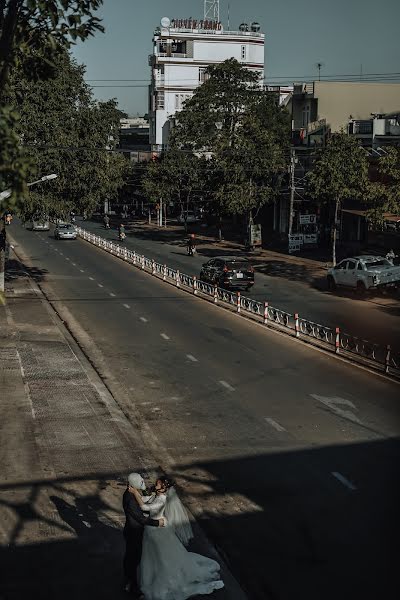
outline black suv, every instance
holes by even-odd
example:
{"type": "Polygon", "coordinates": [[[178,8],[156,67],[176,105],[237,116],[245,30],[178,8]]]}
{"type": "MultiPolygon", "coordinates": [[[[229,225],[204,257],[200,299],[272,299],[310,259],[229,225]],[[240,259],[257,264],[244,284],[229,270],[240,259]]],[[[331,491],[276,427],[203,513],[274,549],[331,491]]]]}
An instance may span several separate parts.
{"type": "Polygon", "coordinates": [[[213,258],[203,265],[200,274],[200,280],[215,284],[219,287],[236,288],[244,288],[248,291],[254,284],[254,269],[248,260],[242,257],[222,257],[213,258]]]}

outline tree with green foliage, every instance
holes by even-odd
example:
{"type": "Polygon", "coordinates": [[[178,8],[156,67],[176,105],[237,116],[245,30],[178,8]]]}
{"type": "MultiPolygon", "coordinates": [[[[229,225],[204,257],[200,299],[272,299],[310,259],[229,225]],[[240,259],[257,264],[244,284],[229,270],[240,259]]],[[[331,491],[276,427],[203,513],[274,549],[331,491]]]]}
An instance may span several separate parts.
{"type": "Polygon", "coordinates": [[[118,142],[119,124],[122,113],[117,108],[115,101],[94,102],[90,88],[84,81],[84,67],[78,65],[66,50],[55,58],[56,74],[53,79],[35,82],[24,79],[17,68],[14,80],[15,102],[20,118],[17,128],[23,149],[30,165],[28,173],[31,178],[36,178],[44,173],[55,173],[59,176],[50,185],[46,183],[33,188],[20,209],[21,214],[28,216],[37,212],[59,217],[68,215],[71,210],[90,214],[99,203],[116,195],[124,183],[129,166],[128,160],[114,151],[118,142]]]}
{"type": "Polygon", "coordinates": [[[398,215],[400,214],[400,148],[393,146],[384,146],[385,153],[379,160],[378,169],[383,181],[385,202],[383,208],[386,211],[398,215]]]}
{"type": "MultiPolygon", "coordinates": [[[[17,202],[22,203],[27,194],[27,180],[29,169],[29,162],[21,147],[18,132],[19,113],[10,101],[11,89],[10,78],[14,70],[18,67],[25,69],[25,77],[33,82],[53,78],[55,74],[54,60],[62,49],[68,48],[77,40],[83,41],[89,36],[103,29],[99,19],[93,15],[102,4],[102,0],[0,0],[0,192],[11,189],[11,197],[7,199],[7,207],[15,206],[17,202]]],[[[0,291],[4,290],[5,235],[4,223],[0,218],[0,237],[4,242],[0,246],[0,291]]],[[[3,208],[0,199],[0,217],[3,208]]]]}
{"type": "Polygon", "coordinates": [[[177,124],[172,134],[171,147],[190,150],[194,153],[205,154],[211,158],[209,168],[214,175],[210,178],[214,185],[214,195],[220,217],[223,212],[239,215],[246,214],[249,222],[264,204],[274,199],[287,168],[290,136],[290,120],[287,111],[279,107],[275,96],[261,89],[258,75],[241,65],[233,58],[220,64],[211,66],[207,69],[208,79],[185,104],[177,119],[177,124]]]}
{"type": "Polygon", "coordinates": [[[184,218],[185,232],[187,228],[186,216],[191,202],[196,194],[200,193],[202,180],[201,175],[202,171],[205,167],[205,159],[199,158],[189,151],[183,151],[176,148],[173,148],[162,155],[158,160],[149,162],[143,185],[149,200],[157,203],[161,197],[163,201],[171,201],[178,202],[184,218]]]}
{"type": "Polygon", "coordinates": [[[3,0],[0,4],[0,177],[0,190],[10,187],[13,193],[7,205],[15,204],[18,198],[23,199],[27,192],[26,179],[28,172],[28,161],[19,144],[19,138],[15,130],[20,116],[15,105],[10,101],[11,85],[11,76],[14,70],[19,67],[19,72],[23,70],[25,78],[34,82],[54,78],[56,70],[55,60],[62,50],[69,47],[77,40],[84,40],[97,31],[103,30],[99,19],[92,14],[102,5],[102,0],[3,0]]]}
{"type": "Polygon", "coordinates": [[[320,150],[313,170],[308,175],[308,191],[315,200],[328,205],[331,217],[332,237],[332,263],[336,266],[336,251],[337,233],[339,226],[339,214],[344,201],[354,199],[366,197],[369,193],[368,168],[368,160],[365,152],[360,146],[356,138],[342,132],[333,135],[328,141],[326,147],[320,150]]]}

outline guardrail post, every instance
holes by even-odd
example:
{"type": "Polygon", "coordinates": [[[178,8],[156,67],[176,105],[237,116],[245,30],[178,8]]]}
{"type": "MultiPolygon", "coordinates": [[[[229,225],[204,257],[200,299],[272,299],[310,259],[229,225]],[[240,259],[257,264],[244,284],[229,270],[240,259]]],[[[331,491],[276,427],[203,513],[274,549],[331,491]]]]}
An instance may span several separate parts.
{"type": "Polygon", "coordinates": [[[136,265],[137,258],[136,255],[136,251],[133,251],[133,264],[136,265]]]}
{"type": "Polygon", "coordinates": [[[264,324],[267,325],[268,325],[268,302],[264,302],[264,324]]]}
{"type": "Polygon", "coordinates": [[[300,333],[299,324],[299,317],[298,313],[295,313],[294,315],[295,323],[295,327],[296,337],[299,337],[300,333]]]}
{"type": "Polygon", "coordinates": [[[197,278],[195,275],[193,278],[193,292],[196,296],[197,294],[197,278]]]}
{"type": "Polygon", "coordinates": [[[145,266],[145,258],[143,254],[141,257],[141,269],[144,270],[145,266]]]}
{"type": "Polygon", "coordinates": [[[387,344],[387,348],[385,360],[385,373],[389,373],[390,364],[391,352],[391,346],[387,344]]]}
{"type": "Polygon", "coordinates": [[[337,355],[340,351],[340,329],[338,326],[335,330],[336,335],[335,338],[335,352],[337,355]]]}
{"type": "Polygon", "coordinates": [[[124,259],[127,260],[127,252],[128,252],[126,248],[124,248],[124,259]]]}
{"type": "Polygon", "coordinates": [[[177,270],[176,275],[176,287],[180,288],[180,274],[179,270],[177,270]]]}
{"type": "Polygon", "coordinates": [[[165,281],[167,277],[167,266],[168,265],[164,264],[163,269],[163,280],[165,281]]]}
{"type": "Polygon", "coordinates": [[[152,274],[155,275],[155,261],[156,260],[152,259],[152,274]]]}
{"type": "Polygon", "coordinates": [[[214,303],[217,303],[218,301],[218,287],[216,283],[214,286],[214,294],[213,292],[214,298],[214,303]]]}
{"type": "Polygon", "coordinates": [[[236,292],[236,312],[240,312],[241,306],[240,292],[236,292]]]}

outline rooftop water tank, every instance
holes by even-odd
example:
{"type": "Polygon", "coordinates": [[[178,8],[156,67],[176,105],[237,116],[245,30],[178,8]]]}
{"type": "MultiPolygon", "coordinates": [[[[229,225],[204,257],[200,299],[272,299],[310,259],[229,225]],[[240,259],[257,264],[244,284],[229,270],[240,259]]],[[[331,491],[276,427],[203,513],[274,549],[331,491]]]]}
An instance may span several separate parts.
{"type": "Polygon", "coordinates": [[[241,23],[239,27],[239,31],[246,32],[250,31],[249,30],[249,27],[247,23],[241,23]]]}
{"type": "Polygon", "coordinates": [[[260,24],[258,22],[255,22],[251,23],[251,31],[254,32],[259,32],[261,28],[260,24]]]}

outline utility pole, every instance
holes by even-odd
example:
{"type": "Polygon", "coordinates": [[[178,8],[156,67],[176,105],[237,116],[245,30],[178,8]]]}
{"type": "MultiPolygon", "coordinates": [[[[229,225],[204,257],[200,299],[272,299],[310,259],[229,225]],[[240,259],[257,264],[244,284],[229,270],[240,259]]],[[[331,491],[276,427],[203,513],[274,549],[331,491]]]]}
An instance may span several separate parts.
{"type": "Polygon", "coordinates": [[[294,211],[294,206],[295,184],[295,165],[296,161],[294,148],[292,148],[290,152],[291,156],[290,157],[290,164],[289,168],[290,180],[289,184],[290,194],[289,217],[288,230],[289,241],[292,234],[294,211]]]}

